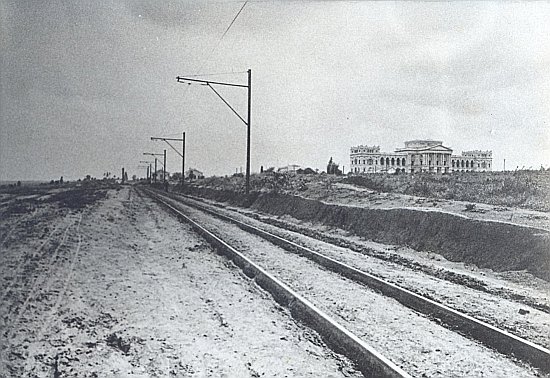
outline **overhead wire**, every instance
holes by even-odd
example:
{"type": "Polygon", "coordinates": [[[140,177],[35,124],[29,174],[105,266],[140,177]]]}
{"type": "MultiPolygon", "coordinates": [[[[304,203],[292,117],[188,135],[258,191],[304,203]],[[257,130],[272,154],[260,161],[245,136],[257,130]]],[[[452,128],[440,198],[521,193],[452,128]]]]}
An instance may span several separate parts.
{"type": "Polygon", "coordinates": [[[221,42],[225,36],[239,16],[244,8],[247,4],[248,1],[245,1],[243,5],[234,18],[223,34],[220,40],[221,42]]]}
{"type": "MultiPolygon", "coordinates": [[[[212,73],[202,74],[201,72],[205,66],[211,58],[220,45],[224,38],[227,34],[236,21],[239,16],[247,4],[248,0],[243,2],[243,4],[233,19],[210,52],[205,58],[200,66],[198,70],[199,73],[194,75],[186,75],[189,77],[206,76],[228,74],[233,74],[246,73],[246,71],[238,72],[216,73],[212,73]]],[[[183,94],[182,95],[182,100],[184,100],[189,92],[190,85],[186,86],[183,94]]]]}
{"type": "Polygon", "coordinates": [[[204,66],[210,59],[216,50],[217,50],[224,38],[227,34],[241,13],[249,1],[245,1],[242,6],[237,13],[216,44],[205,59],[201,65],[198,71],[201,72],[204,67],[204,66]]]}

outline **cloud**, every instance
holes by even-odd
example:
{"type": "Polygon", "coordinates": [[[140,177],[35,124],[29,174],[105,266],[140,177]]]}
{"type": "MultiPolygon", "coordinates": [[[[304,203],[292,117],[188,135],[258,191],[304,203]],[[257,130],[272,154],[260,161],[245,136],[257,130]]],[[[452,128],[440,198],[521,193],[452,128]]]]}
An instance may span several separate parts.
{"type": "MultiPolygon", "coordinates": [[[[28,129],[40,135],[67,136],[45,139],[53,151],[68,147],[68,140],[86,140],[85,155],[93,155],[93,164],[84,156],[72,159],[75,175],[96,165],[99,172],[119,170],[119,165],[135,161],[150,145],[149,136],[188,131],[190,164],[210,174],[230,173],[243,162],[243,129],[239,120],[205,87],[186,87],[175,82],[175,75],[253,70],[253,165],[302,163],[323,168],[330,154],[338,161],[347,161],[350,144],[375,143],[390,151],[410,137],[438,137],[454,148],[488,148],[495,148],[495,156],[513,153],[517,143],[530,153],[515,156],[518,165],[526,165],[520,160],[542,160],[548,152],[549,138],[543,139],[550,117],[550,23],[550,3],[444,2],[250,2],[221,42],[220,37],[242,5],[238,2],[169,1],[113,1],[83,2],[54,0],[46,2],[3,1],[2,44],[2,154],[10,155],[19,150],[27,151],[38,162],[43,151],[39,140],[23,138],[28,129]],[[13,143],[6,143],[5,134],[22,136],[13,143]],[[123,144],[124,136],[133,142],[123,144]]],[[[24,171],[31,177],[53,175],[65,165],[52,153],[44,167],[24,161],[17,165],[3,163],[0,173],[13,177],[24,171]]],[[[246,93],[223,92],[239,110],[245,109],[246,93]]],[[[243,74],[218,77],[233,81],[246,80],[243,74]]]]}

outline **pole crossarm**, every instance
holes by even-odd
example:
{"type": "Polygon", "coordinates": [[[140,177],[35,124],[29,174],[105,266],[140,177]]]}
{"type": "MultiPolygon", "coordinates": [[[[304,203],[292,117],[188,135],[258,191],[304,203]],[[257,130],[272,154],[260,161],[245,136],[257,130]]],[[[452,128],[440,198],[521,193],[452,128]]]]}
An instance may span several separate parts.
{"type": "Polygon", "coordinates": [[[156,140],[173,141],[178,141],[182,142],[184,140],[181,138],[172,138],[156,137],[151,137],[151,140],[156,140]]]}
{"type": "Polygon", "coordinates": [[[240,114],[223,98],[220,93],[213,88],[210,84],[207,84],[208,87],[212,89],[212,90],[234,113],[245,125],[249,125],[248,124],[240,114]]]}
{"type": "Polygon", "coordinates": [[[179,156],[183,158],[183,155],[170,143],[167,141],[178,141],[183,142],[183,139],[166,138],[156,137],[151,137],[151,140],[161,140],[167,143],[179,156]]]}
{"type": "MultiPolygon", "coordinates": [[[[164,156],[164,154],[160,154],[148,153],[143,153],[144,155],[159,156],[164,156]]],[[[156,159],[155,157],[155,161],[157,161],[164,166],[162,161],[160,159],[156,159]]],[[[149,163],[153,163],[151,162],[146,162],[149,163]]],[[[142,161],[139,162],[142,163],[142,161]]]]}
{"type": "Polygon", "coordinates": [[[227,86],[240,87],[246,88],[249,86],[247,85],[239,84],[223,82],[210,81],[197,79],[193,79],[184,77],[177,76],[176,78],[179,83],[193,82],[202,83],[206,85],[214,84],[217,85],[223,85],[227,86]]]}

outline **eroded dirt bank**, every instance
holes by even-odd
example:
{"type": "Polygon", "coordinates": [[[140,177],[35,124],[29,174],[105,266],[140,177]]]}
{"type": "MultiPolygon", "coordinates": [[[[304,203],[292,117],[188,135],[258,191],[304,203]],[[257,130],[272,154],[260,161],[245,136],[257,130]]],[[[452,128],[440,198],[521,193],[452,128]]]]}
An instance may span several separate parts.
{"type": "Polygon", "coordinates": [[[550,282],[550,233],[544,230],[500,222],[473,220],[453,214],[435,211],[422,211],[411,209],[379,209],[331,204],[289,195],[272,193],[254,194],[247,197],[230,191],[220,191],[207,188],[188,187],[187,193],[250,208],[277,216],[287,215],[300,220],[316,222],[327,226],[339,228],[378,242],[405,245],[420,251],[432,251],[440,254],[450,261],[459,261],[498,271],[513,271],[524,270],[550,282]]]}

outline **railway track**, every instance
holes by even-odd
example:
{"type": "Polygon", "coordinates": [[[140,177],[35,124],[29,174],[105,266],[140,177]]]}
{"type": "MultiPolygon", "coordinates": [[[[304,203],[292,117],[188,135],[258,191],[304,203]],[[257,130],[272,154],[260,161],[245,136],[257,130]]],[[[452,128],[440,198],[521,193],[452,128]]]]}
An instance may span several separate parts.
{"type": "MultiPolygon", "coordinates": [[[[407,307],[444,323],[446,327],[477,340],[501,353],[523,360],[544,372],[550,371],[550,352],[546,349],[429,299],[352,267],[346,264],[308,248],[223,214],[209,207],[193,202],[192,206],[226,223],[229,222],[242,230],[260,237],[290,252],[306,257],[315,268],[306,268],[333,272],[333,276],[353,282],[348,287],[370,287],[384,300],[393,298],[407,307]]],[[[226,254],[250,276],[255,278],[258,283],[267,290],[280,302],[288,307],[294,306],[293,314],[307,323],[315,329],[327,340],[328,344],[346,355],[356,362],[361,370],[368,375],[379,376],[407,376],[394,365],[388,364],[389,360],[385,359],[368,344],[364,344],[356,334],[364,335],[364,331],[357,327],[354,333],[334,321],[330,316],[318,311],[315,305],[303,297],[303,294],[293,290],[280,279],[281,275],[277,278],[239,251],[190,218],[184,211],[189,213],[192,204],[182,198],[169,198],[162,194],[146,191],[154,198],[179,217],[190,223],[214,245],[226,254]]],[[[412,370],[415,375],[437,376],[438,369],[424,371],[420,368],[412,370]]],[[[261,263],[263,267],[277,264],[264,259],[261,263]]],[[[274,257],[280,260],[288,259],[289,256],[274,257]]],[[[434,327],[441,328],[438,323],[430,321],[434,327]]],[[[450,371],[443,371],[440,376],[447,376],[450,371]]],[[[261,256],[255,255],[254,260],[263,260],[261,256]]],[[[299,284],[293,283],[294,287],[300,288],[299,284]]],[[[378,302],[379,297],[372,297],[378,302]]],[[[231,243],[238,244],[238,240],[231,243]]],[[[428,332],[441,332],[429,330],[428,332]]],[[[212,221],[208,222],[212,226],[212,221]]]]}

